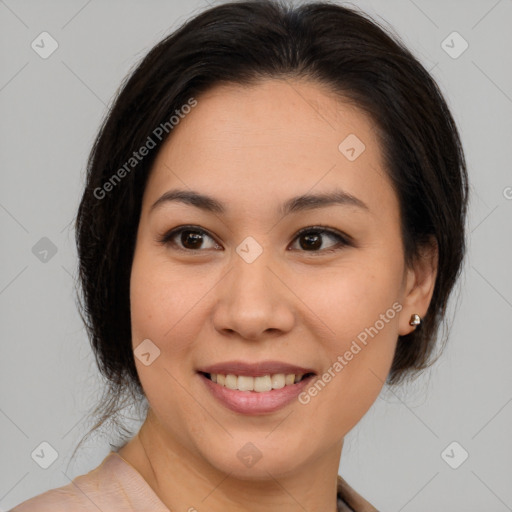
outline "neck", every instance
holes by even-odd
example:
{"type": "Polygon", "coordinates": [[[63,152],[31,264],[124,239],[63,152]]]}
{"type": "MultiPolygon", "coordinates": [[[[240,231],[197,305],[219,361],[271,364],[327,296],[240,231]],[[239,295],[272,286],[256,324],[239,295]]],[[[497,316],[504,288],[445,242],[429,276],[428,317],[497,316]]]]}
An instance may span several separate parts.
{"type": "Polygon", "coordinates": [[[306,510],[312,512],[337,511],[337,500],[336,491],[338,468],[343,440],[316,459],[283,475],[273,473],[272,468],[265,468],[265,476],[254,479],[240,478],[236,471],[227,474],[219,470],[209,461],[186,447],[164,431],[150,409],[147,417],[138,434],[119,450],[119,454],[138,471],[166,507],[170,510],[182,510],[192,512],[206,507],[210,512],[302,512],[306,510]]]}

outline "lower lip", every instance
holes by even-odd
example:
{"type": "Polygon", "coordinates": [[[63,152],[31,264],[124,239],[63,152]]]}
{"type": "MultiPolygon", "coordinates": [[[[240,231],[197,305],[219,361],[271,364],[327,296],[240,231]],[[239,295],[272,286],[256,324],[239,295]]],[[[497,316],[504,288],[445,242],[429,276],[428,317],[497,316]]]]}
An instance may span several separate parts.
{"type": "Polygon", "coordinates": [[[270,413],[274,412],[284,407],[293,401],[311,381],[316,376],[312,375],[295,384],[286,386],[280,389],[276,389],[266,392],[242,391],[230,389],[213,382],[200,372],[199,375],[212,395],[223,405],[229,409],[238,413],[252,415],[270,413]]]}

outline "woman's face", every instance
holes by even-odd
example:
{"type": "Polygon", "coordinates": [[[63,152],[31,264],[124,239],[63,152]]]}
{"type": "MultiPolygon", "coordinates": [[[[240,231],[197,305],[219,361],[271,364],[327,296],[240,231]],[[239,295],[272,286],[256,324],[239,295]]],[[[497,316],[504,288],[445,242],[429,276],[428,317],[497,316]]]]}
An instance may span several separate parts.
{"type": "Polygon", "coordinates": [[[158,154],[144,194],[131,277],[131,310],[133,341],[138,373],[161,435],[172,445],[214,468],[243,477],[277,476],[324,459],[337,468],[344,435],[358,422],[378,396],[391,366],[398,335],[413,331],[408,322],[412,313],[426,314],[434,278],[428,271],[405,268],[401,236],[398,200],[385,170],[373,122],[357,109],[337,99],[315,82],[268,80],[252,87],[220,86],[197,98],[197,105],[182,119],[158,154]],[[178,190],[210,197],[209,201],[168,199],[157,202],[165,194],[178,190]],[[314,372],[313,376],[291,385],[292,377],[264,378],[264,374],[296,374],[314,372]],[[200,372],[241,375],[228,378],[223,387],[200,372]],[[277,389],[262,392],[231,389],[245,386],[265,390],[269,383],[277,389]]]}

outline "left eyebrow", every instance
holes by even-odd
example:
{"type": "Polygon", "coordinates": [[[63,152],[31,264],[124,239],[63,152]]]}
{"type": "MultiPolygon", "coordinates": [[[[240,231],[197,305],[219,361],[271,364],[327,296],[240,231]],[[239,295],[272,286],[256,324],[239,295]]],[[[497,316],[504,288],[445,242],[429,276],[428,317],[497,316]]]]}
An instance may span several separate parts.
{"type": "MultiPolygon", "coordinates": [[[[306,194],[294,197],[286,201],[279,209],[280,214],[283,216],[293,213],[336,205],[354,206],[369,212],[368,206],[360,199],[340,189],[335,190],[327,193],[315,194],[306,194]]],[[[151,206],[150,211],[152,211],[166,202],[179,202],[191,205],[208,212],[222,214],[226,212],[226,208],[221,201],[209,196],[194,191],[174,189],[165,193],[151,206]]]]}
{"type": "Polygon", "coordinates": [[[280,211],[283,216],[293,213],[307,210],[316,209],[332,205],[336,205],[354,206],[369,212],[368,206],[360,199],[340,189],[337,189],[331,192],[319,194],[307,194],[295,197],[285,202],[282,206],[280,211]]]}

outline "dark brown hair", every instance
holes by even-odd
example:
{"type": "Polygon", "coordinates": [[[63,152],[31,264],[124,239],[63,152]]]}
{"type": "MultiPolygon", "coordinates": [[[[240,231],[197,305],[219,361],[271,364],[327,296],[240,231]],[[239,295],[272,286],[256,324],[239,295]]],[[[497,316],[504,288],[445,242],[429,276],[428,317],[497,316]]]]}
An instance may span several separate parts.
{"type": "Polygon", "coordinates": [[[90,154],[85,188],[76,221],[82,315],[100,371],[107,383],[104,396],[94,412],[99,418],[92,431],[114,416],[129,402],[121,399],[130,396],[142,403],[144,394],[137,374],[131,342],[129,282],[142,198],[146,182],[159,148],[173,131],[168,129],[160,141],[153,136],[156,146],[131,172],[122,173],[122,180],[105,189],[105,185],[154,132],[155,128],[163,125],[193,97],[198,98],[202,92],[222,83],[249,85],[266,78],[308,78],[327,87],[371,116],[378,130],[387,169],[400,203],[403,241],[406,262],[410,264],[428,240],[435,239],[439,251],[438,272],[431,304],[421,326],[410,334],[399,338],[388,381],[395,384],[431,364],[439,328],[446,314],[447,302],[460,271],[465,249],[465,221],[468,188],[465,161],[456,125],[435,81],[403,44],[366,15],[355,10],[325,2],[310,3],[294,7],[276,1],[264,0],[225,3],[202,12],[155,46],[125,81],[103,123],[90,154]]]}

